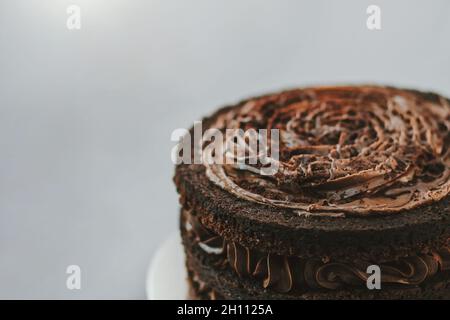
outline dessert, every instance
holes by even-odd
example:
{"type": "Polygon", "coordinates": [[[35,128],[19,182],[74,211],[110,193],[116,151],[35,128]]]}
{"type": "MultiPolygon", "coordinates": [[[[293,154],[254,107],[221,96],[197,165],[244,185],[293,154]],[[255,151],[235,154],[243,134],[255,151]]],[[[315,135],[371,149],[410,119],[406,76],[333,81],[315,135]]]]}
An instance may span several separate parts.
{"type": "Polygon", "coordinates": [[[191,141],[205,151],[203,164],[178,164],[174,178],[181,201],[180,227],[184,246],[192,298],[207,299],[415,299],[450,298],[450,100],[436,94],[381,86],[345,86],[296,89],[249,99],[221,109],[203,120],[203,132],[209,129],[278,130],[276,149],[269,143],[270,155],[264,155],[277,170],[262,173],[263,164],[248,161],[251,157],[244,157],[245,163],[213,163],[207,147],[210,141],[191,141]],[[368,266],[379,266],[381,288],[368,288],[368,266]]]}

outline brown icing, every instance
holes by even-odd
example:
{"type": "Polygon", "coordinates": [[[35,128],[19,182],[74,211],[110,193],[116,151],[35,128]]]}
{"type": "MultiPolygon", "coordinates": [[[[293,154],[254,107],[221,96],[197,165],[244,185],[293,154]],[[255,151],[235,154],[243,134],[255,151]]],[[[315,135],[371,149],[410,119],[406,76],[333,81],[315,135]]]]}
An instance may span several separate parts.
{"type": "MultiPolygon", "coordinates": [[[[304,259],[293,256],[282,256],[249,249],[235,242],[225,240],[202,225],[198,218],[191,215],[188,211],[183,210],[183,219],[198,245],[208,253],[218,257],[217,267],[224,267],[228,265],[239,277],[249,277],[260,279],[263,287],[272,289],[278,292],[285,293],[293,291],[302,292],[310,290],[332,290],[347,287],[366,287],[366,282],[369,276],[366,272],[368,266],[376,263],[372,261],[356,260],[352,262],[339,262],[316,259],[304,259]]],[[[425,254],[420,253],[402,258],[396,261],[379,264],[381,271],[381,285],[417,286],[437,273],[450,270],[450,248],[446,246],[436,251],[425,254]]]]}
{"type": "Polygon", "coordinates": [[[205,164],[207,175],[211,181],[236,196],[251,201],[296,210],[299,214],[340,216],[398,212],[443,199],[450,193],[450,103],[444,97],[391,88],[367,87],[323,87],[290,91],[250,100],[217,116],[211,128],[226,129],[280,129],[280,157],[277,163],[279,170],[270,176],[257,174],[258,165],[237,166],[232,164],[205,164]]]}

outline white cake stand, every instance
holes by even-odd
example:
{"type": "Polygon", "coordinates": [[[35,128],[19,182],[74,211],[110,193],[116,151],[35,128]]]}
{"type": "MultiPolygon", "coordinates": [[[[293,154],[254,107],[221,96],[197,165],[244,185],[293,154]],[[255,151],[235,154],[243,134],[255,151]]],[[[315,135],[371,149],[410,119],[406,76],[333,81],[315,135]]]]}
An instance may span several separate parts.
{"type": "Polygon", "coordinates": [[[179,233],[173,233],[165,240],[157,250],[151,261],[149,268],[147,272],[146,287],[147,298],[150,300],[183,300],[187,299],[188,289],[186,278],[187,276],[185,268],[184,253],[179,233]]]}

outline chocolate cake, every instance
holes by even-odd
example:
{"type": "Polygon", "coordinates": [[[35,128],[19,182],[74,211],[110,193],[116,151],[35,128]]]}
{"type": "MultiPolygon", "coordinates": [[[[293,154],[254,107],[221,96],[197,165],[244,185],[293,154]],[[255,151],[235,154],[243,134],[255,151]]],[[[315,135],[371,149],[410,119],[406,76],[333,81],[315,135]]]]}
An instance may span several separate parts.
{"type": "MultiPolygon", "coordinates": [[[[202,163],[182,163],[176,166],[175,180],[181,203],[180,225],[191,289],[190,297],[197,299],[450,299],[450,100],[433,93],[377,86],[348,86],[343,87],[317,87],[291,90],[249,99],[232,106],[222,108],[202,122],[202,133],[214,128],[224,132],[228,129],[267,130],[266,150],[257,149],[256,160],[246,154],[242,157],[230,156],[230,148],[210,150],[213,139],[190,137],[192,159],[200,147],[202,163]],[[379,266],[379,287],[368,286],[368,280],[372,280],[369,266],[379,266]],[[209,160],[218,155],[240,161],[219,163],[209,160]],[[275,170],[263,172],[268,165],[274,165],[275,170]],[[272,145],[275,135],[278,131],[277,143],[272,145]]],[[[252,149],[248,138],[233,136],[231,146],[242,145],[247,151],[252,149]]]]}

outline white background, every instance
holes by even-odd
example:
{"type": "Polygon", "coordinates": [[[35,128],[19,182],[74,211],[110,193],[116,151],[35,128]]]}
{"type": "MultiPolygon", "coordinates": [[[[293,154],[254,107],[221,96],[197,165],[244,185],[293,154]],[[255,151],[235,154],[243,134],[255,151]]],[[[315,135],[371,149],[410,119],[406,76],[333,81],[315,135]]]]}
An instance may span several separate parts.
{"type": "Polygon", "coordinates": [[[152,254],[167,234],[177,229],[178,199],[172,182],[173,166],[170,161],[170,134],[176,128],[192,126],[193,121],[221,106],[249,96],[288,87],[317,84],[372,82],[427,89],[450,96],[450,2],[446,0],[420,1],[370,1],[190,0],[83,0],[0,0],[0,298],[144,298],[145,271],[152,254]],[[382,31],[369,31],[366,27],[366,9],[369,4],[378,4],[382,10],[382,31]],[[81,265],[82,273],[82,290],[67,291],[65,268],[71,264],[81,265]],[[79,4],[82,10],[81,31],[68,31],[66,25],[68,4],[79,4]]]}

